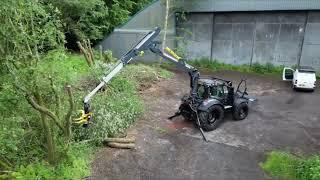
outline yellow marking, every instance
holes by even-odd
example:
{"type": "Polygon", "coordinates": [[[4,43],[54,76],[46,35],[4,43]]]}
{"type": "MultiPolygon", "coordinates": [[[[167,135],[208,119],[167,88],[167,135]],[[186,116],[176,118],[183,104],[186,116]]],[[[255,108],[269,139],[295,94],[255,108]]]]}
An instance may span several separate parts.
{"type": "Polygon", "coordinates": [[[144,51],[140,51],[139,54],[139,56],[143,56],[144,55],[144,51]]]}
{"type": "Polygon", "coordinates": [[[166,47],[165,50],[172,56],[178,60],[182,58],[179,56],[172,50],[168,47],[166,47]]]}
{"type": "Polygon", "coordinates": [[[90,117],[91,119],[92,113],[92,112],[87,113],[89,114],[84,114],[86,113],[82,110],[80,110],[81,116],[78,118],[73,120],[76,121],[73,123],[78,124],[88,124],[89,122],[90,117]]]}

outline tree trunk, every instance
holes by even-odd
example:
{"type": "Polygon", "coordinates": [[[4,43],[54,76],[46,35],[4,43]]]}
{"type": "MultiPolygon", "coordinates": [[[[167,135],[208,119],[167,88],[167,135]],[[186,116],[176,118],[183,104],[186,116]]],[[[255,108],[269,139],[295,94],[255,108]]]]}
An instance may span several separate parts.
{"type": "MultiPolygon", "coordinates": [[[[166,5],[165,13],[165,17],[164,24],[163,33],[164,31],[162,42],[162,51],[164,51],[166,44],[167,28],[168,24],[169,12],[169,1],[171,0],[165,0],[165,7],[166,5]]],[[[159,67],[162,63],[163,58],[161,57],[160,56],[159,63],[159,67]]]]}
{"type": "Polygon", "coordinates": [[[85,47],[82,47],[84,46],[80,43],[82,42],[77,41],[77,44],[81,52],[83,53],[89,67],[92,67],[93,63],[91,59],[91,57],[89,53],[85,47]]]}
{"type": "Polygon", "coordinates": [[[135,142],[135,138],[106,138],[105,137],[104,142],[111,142],[126,143],[134,143],[135,142]]]}
{"type": "Polygon", "coordinates": [[[116,148],[127,149],[131,149],[135,148],[135,145],[132,143],[122,143],[110,142],[107,144],[109,147],[116,148]]]}
{"type": "Polygon", "coordinates": [[[53,165],[55,162],[55,147],[52,132],[50,128],[50,126],[45,114],[43,113],[41,113],[41,119],[43,124],[44,134],[46,139],[47,147],[47,155],[49,164],[53,165]]]}
{"type": "MultiPolygon", "coordinates": [[[[42,124],[43,126],[44,134],[46,141],[47,152],[47,156],[49,164],[54,164],[55,162],[55,146],[51,129],[45,113],[41,112],[40,112],[42,124]]],[[[38,90],[38,88],[36,88],[36,90],[35,97],[38,102],[38,103],[41,107],[43,104],[40,94],[38,90]]]]}
{"type": "Polygon", "coordinates": [[[5,158],[0,156],[0,170],[9,170],[13,167],[12,166],[5,158]]]}
{"type": "Polygon", "coordinates": [[[67,144],[70,140],[71,136],[71,116],[74,109],[74,101],[72,92],[70,84],[69,86],[68,84],[66,88],[67,90],[69,105],[69,109],[65,117],[65,125],[64,129],[65,129],[64,133],[66,142],[67,144]]]}
{"type": "MultiPolygon", "coordinates": [[[[166,0],[165,3],[166,9],[165,14],[165,18],[163,32],[164,32],[162,44],[162,51],[164,51],[166,44],[167,33],[168,25],[169,12],[170,4],[170,0],[166,0]]],[[[161,64],[161,61],[160,62],[161,64]]]]}

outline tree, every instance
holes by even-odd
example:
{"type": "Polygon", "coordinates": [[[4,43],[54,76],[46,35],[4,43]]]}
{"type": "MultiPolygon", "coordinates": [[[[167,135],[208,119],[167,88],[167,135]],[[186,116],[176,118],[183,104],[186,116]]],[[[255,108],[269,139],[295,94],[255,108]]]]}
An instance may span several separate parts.
{"type": "Polygon", "coordinates": [[[94,45],[105,36],[113,31],[115,27],[125,22],[128,18],[136,13],[148,3],[153,0],[41,0],[47,5],[51,4],[58,9],[61,13],[60,17],[62,21],[64,26],[63,26],[67,42],[66,46],[70,49],[78,50],[78,46],[76,42],[85,40],[89,39],[94,45]]]}
{"type": "Polygon", "coordinates": [[[70,86],[65,86],[69,99],[69,109],[65,116],[65,121],[63,121],[59,112],[60,100],[59,93],[55,85],[54,80],[50,74],[46,74],[39,68],[38,64],[42,62],[45,55],[49,50],[61,47],[64,41],[61,23],[59,19],[59,11],[50,5],[45,6],[36,0],[12,0],[3,2],[0,8],[0,18],[3,22],[0,28],[0,49],[1,63],[7,67],[7,71],[12,77],[12,87],[16,93],[24,97],[33,109],[39,112],[41,121],[39,123],[43,132],[46,144],[47,158],[49,163],[54,164],[56,160],[54,134],[56,128],[60,129],[64,136],[67,142],[70,138],[70,124],[71,113],[73,109],[73,98],[70,86]],[[47,98],[49,94],[53,94],[52,99],[47,98]],[[52,108],[52,104],[56,105],[52,108]]]}

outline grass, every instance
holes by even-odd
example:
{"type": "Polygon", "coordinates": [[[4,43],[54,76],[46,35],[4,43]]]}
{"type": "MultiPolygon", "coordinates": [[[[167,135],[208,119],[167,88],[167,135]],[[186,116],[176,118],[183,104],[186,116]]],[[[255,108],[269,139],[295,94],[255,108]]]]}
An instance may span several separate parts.
{"type": "Polygon", "coordinates": [[[320,178],[320,156],[314,156],[306,158],[301,158],[286,152],[276,151],[272,151],[274,152],[269,153],[267,157],[267,160],[263,163],[261,163],[261,167],[272,176],[275,177],[283,179],[292,180],[319,180],[320,178]]]}
{"type": "Polygon", "coordinates": [[[252,66],[246,64],[240,65],[233,65],[219,62],[216,60],[212,61],[207,59],[199,59],[201,60],[190,61],[189,63],[194,66],[204,70],[212,71],[223,70],[231,70],[249,73],[268,74],[282,74],[282,71],[284,66],[275,66],[269,63],[263,65],[258,63],[255,63],[251,65],[252,66]]]}

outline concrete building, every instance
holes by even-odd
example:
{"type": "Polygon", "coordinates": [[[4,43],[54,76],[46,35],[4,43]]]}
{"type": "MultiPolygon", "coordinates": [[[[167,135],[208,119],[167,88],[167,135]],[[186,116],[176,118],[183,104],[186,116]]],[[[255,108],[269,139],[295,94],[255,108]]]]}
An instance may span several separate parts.
{"type": "MultiPolygon", "coordinates": [[[[176,12],[172,12],[169,19],[168,38],[167,47],[184,49],[189,59],[206,58],[232,64],[271,63],[277,65],[308,65],[320,70],[320,10],[320,0],[174,0],[176,12]],[[181,18],[181,11],[185,18],[181,18]]],[[[118,58],[147,32],[157,26],[163,26],[165,10],[164,4],[160,1],[156,1],[140,12],[121,27],[116,28],[112,34],[107,37],[101,43],[104,49],[111,49],[118,58]]],[[[148,55],[143,59],[148,60],[154,60],[159,58],[152,55],[148,55]]]]}

